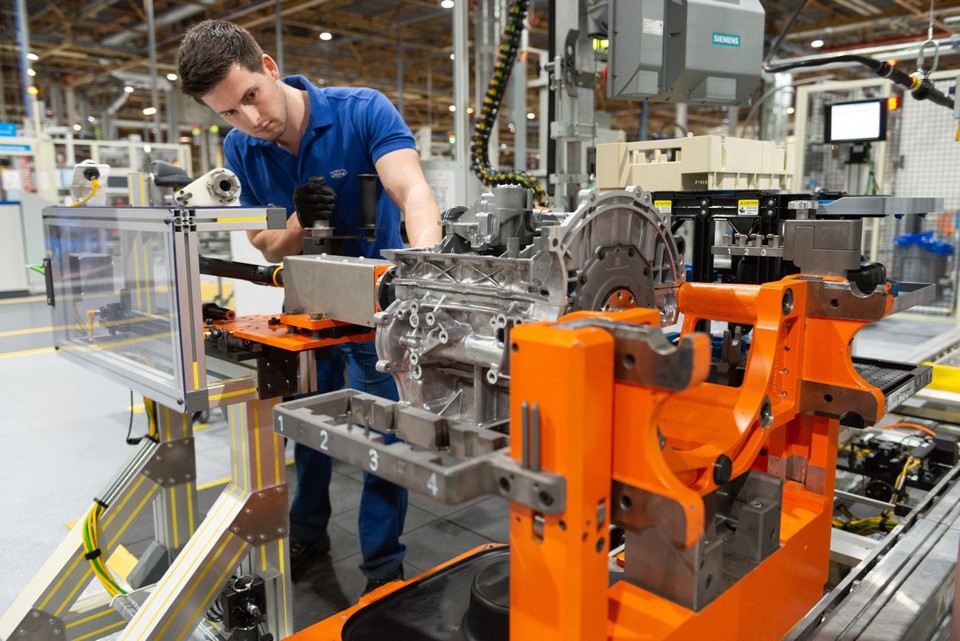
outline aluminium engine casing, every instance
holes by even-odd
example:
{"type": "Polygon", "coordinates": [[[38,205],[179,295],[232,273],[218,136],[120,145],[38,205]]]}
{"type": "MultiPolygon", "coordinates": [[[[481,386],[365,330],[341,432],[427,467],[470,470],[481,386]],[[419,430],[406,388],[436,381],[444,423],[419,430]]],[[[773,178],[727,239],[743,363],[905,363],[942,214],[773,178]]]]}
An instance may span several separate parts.
{"type": "Polygon", "coordinates": [[[684,279],[684,268],[670,229],[670,218],[654,209],[650,194],[634,187],[610,192],[582,191],[576,211],[559,213],[532,210],[529,190],[507,186],[488,191],[472,208],[456,208],[443,214],[444,239],[434,248],[395,250],[383,253],[397,265],[392,275],[395,299],[377,318],[378,368],[395,376],[402,401],[431,413],[484,428],[505,425],[509,417],[509,339],[511,328],[523,323],[554,320],[571,311],[614,309],[639,306],[659,308],[664,325],[676,319],[676,289],[684,279]]]}

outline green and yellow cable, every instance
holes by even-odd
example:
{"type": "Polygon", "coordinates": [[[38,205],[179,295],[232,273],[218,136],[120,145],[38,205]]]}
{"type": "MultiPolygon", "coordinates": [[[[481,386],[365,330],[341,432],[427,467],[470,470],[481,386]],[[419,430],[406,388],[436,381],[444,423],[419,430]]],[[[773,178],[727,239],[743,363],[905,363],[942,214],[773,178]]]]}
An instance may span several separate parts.
{"type": "Polygon", "coordinates": [[[148,437],[156,442],[159,441],[159,432],[156,417],[156,406],[152,399],[144,398],[144,407],[147,415],[149,428],[148,431],[148,437]]]}
{"type": "Polygon", "coordinates": [[[96,575],[111,596],[126,593],[113,578],[103,561],[98,539],[99,517],[104,508],[98,502],[88,513],[85,530],[85,545],[90,562],[96,575]]]}
{"type": "Polygon", "coordinates": [[[86,559],[90,562],[94,573],[110,596],[115,597],[126,592],[113,577],[105,563],[102,551],[99,546],[99,519],[105,507],[98,499],[85,517],[82,532],[83,545],[86,559]]]}

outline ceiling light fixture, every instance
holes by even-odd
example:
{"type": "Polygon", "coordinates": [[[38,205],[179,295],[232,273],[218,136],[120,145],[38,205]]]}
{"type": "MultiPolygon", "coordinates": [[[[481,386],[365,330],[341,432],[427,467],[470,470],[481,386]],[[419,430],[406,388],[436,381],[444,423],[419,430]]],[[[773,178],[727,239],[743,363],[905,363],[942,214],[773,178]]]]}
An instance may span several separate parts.
{"type": "Polygon", "coordinates": [[[825,43],[822,39],[814,39],[810,44],[811,47],[815,48],[819,48],[823,47],[825,43]]]}
{"type": "Polygon", "coordinates": [[[320,33],[319,38],[324,41],[328,41],[332,39],[333,37],[332,33],[331,33],[327,31],[324,31],[320,33]]]}
{"type": "Polygon", "coordinates": [[[37,76],[36,75],[36,70],[31,68],[27,70],[27,75],[33,77],[37,76]]]}
{"type": "Polygon", "coordinates": [[[167,80],[173,82],[178,80],[178,75],[175,73],[168,73],[166,76],[167,80]]]}
{"type": "Polygon", "coordinates": [[[130,94],[134,92],[134,87],[128,85],[124,87],[124,92],[130,94]]]}
{"type": "Polygon", "coordinates": [[[456,110],[456,105],[450,105],[448,108],[450,112],[455,112],[456,110]]]}
{"type": "Polygon", "coordinates": [[[456,54],[452,53],[450,55],[450,60],[455,60],[455,55],[456,54]]]}
{"type": "Polygon", "coordinates": [[[441,8],[446,9],[452,9],[455,5],[455,4],[454,0],[441,0],[440,4],[441,8]]]}
{"type": "Polygon", "coordinates": [[[31,52],[26,55],[28,60],[35,61],[39,61],[39,56],[35,53],[31,52]]]}
{"type": "Polygon", "coordinates": [[[147,116],[151,116],[156,114],[157,112],[157,108],[155,107],[147,107],[142,110],[143,115],[147,116]]]}
{"type": "Polygon", "coordinates": [[[526,115],[526,116],[528,120],[532,120],[536,117],[534,113],[532,112],[528,112],[526,115]]]}
{"type": "Polygon", "coordinates": [[[73,130],[78,132],[82,130],[82,125],[81,125],[78,123],[77,123],[73,125],[73,130]]]}

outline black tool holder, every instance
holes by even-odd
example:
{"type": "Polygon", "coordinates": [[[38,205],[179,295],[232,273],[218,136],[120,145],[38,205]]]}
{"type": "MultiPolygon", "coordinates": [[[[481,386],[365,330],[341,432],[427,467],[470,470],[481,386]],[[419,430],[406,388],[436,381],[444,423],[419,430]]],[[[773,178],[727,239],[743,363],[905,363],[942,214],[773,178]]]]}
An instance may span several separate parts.
{"type": "Polygon", "coordinates": [[[320,254],[343,255],[343,241],[361,239],[366,242],[373,242],[376,238],[376,233],[381,228],[377,223],[378,185],[378,176],[374,174],[362,174],[358,176],[360,183],[361,226],[355,228],[356,234],[335,234],[334,230],[329,221],[321,221],[308,230],[309,234],[304,239],[303,254],[320,254]]]}

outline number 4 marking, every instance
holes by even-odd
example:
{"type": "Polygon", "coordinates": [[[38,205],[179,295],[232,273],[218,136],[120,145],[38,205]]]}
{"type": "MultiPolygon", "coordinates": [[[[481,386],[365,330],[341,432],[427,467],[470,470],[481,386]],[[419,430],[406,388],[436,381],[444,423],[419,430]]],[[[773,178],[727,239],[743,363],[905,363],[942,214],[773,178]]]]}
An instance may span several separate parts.
{"type": "Polygon", "coordinates": [[[432,472],[429,477],[426,486],[427,488],[434,497],[438,494],[439,490],[436,472],[432,472]]]}

